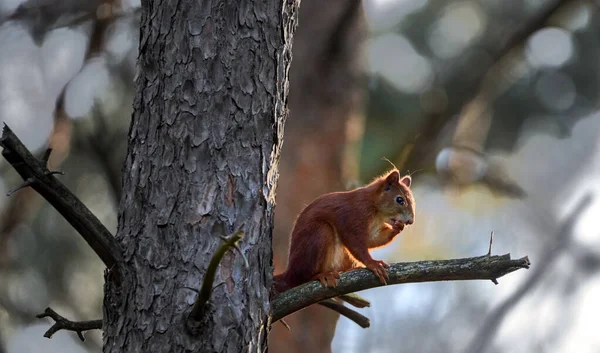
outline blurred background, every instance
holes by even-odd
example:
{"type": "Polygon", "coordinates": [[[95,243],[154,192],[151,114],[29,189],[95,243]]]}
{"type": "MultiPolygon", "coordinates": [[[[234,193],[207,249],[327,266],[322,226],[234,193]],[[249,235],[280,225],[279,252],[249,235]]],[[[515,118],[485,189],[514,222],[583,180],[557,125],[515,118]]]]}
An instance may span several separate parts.
{"type": "MultiPolygon", "coordinates": [[[[360,312],[372,319],[367,330],[316,305],[286,318],[291,331],[276,323],[270,336],[270,352],[600,352],[600,337],[597,333],[600,290],[600,204],[595,194],[600,190],[599,36],[600,26],[599,1],[481,0],[446,1],[438,0],[302,0],[290,77],[289,118],[286,123],[273,238],[275,273],[285,269],[291,227],[299,211],[319,194],[361,186],[391,166],[382,157],[390,159],[403,173],[411,173],[417,206],[416,222],[389,246],[374,252],[374,256],[391,262],[478,256],[487,253],[490,233],[494,232],[493,254],[511,253],[513,257],[529,256],[533,267],[499,278],[499,286],[487,281],[424,283],[393,286],[360,292],[373,304],[360,312]]],[[[52,145],[51,168],[67,171],[60,179],[114,232],[132,103],[139,30],[140,2],[133,0],[0,0],[0,120],[7,123],[30,149],[40,156],[48,144],[52,145]]],[[[24,189],[7,198],[6,193],[22,181],[2,158],[0,170],[0,353],[57,352],[101,352],[101,331],[89,331],[83,344],[74,333],[59,331],[52,340],[41,337],[51,322],[34,318],[48,306],[74,321],[101,318],[103,264],[61,216],[32,190],[24,189]]]]}

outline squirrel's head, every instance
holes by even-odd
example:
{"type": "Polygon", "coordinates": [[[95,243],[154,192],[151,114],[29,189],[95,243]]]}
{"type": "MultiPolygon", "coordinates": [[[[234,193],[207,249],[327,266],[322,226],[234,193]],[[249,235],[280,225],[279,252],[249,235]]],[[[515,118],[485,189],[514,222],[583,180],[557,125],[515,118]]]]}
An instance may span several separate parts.
{"type": "Polygon", "coordinates": [[[394,169],[386,176],[382,177],[380,186],[381,190],[380,197],[378,204],[380,212],[389,217],[391,222],[400,222],[405,225],[409,225],[414,223],[415,215],[415,202],[410,188],[411,184],[411,177],[408,175],[401,177],[398,170],[394,169]]]}

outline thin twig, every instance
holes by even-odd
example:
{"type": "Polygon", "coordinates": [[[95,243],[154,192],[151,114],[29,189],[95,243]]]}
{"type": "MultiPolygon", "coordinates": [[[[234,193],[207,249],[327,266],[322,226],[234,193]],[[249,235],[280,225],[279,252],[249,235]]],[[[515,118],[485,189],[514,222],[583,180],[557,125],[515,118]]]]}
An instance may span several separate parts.
{"type": "Polygon", "coordinates": [[[34,178],[29,177],[31,178],[28,178],[20,185],[14,189],[10,190],[7,194],[9,197],[19,190],[20,190],[27,187],[32,185],[35,181],[34,178]]]}
{"type": "Polygon", "coordinates": [[[338,298],[355,307],[360,308],[370,307],[370,302],[362,297],[354,293],[347,293],[349,294],[340,295],[338,298]]]}
{"type": "Polygon", "coordinates": [[[285,320],[282,319],[278,321],[282,324],[282,325],[288,329],[288,331],[291,331],[291,327],[289,325],[285,320]]]}
{"type": "Polygon", "coordinates": [[[318,303],[321,305],[335,311],[351,320],[357,324],[362,328],[366,328],[370,327],[370,320],[366,317],[359,313],[347,307],[340,303],[336,302],[330,299],[318,303]]]}
{"type": "MultiPolygon", "coordinates": [[[[388,270],[389,277],[388,284],[392,284],[460,280],[497,279],[507,274],[523,268],[529,268],[530,264],[528,257],[512,260],[509,254],[498,256],[483,256],[468,258],[448,260],[425,261],[391,264],[388,270]]],[[[278,295],[272,302],[272,322],[275,322],[301,309],[334,297],[367,289],[383,286],[377,277],[367,269],[357,269],[342,274],[337,286],[333,288],[326,288],[316,281],[312,281],[298,286],[278,295]]]]}
{"type": "Polygon", "coordinates": [[[44,312],[44,313],[36,315],[37,318],[43,318],[48,317],[52,318],[56,322],[45,332],[44,337],[45,337],[50,339],[57,331],[62,330],[67,330],[76,332],[81,341],[86,341],[83,332],[85,331],[97,329],[102,329],[102,325],[103,323],[102,319],[97,320],[83,321],[72,321],[65,318],[57,313],[51,308],[47,307],[44,312]]]}
{"type": "Polygon", "coordinates": [[[345,306],[336,300],[344,301],[353,306],[357,308],[362,308],[370,306],[370,302],[358,295],[354,293],[348,293],[334,298],[325,300],[319,303],[318,304],[324,307],[337,312],[339,314],[346,317],[352,321],[353,321],[363,328],[368,328],[370,325],[370,321],[368,318],[354,310],[345,306]]]}
{"type": "MultiPolygon", "coordinates": [[[[494,232],[492,231],[490,235],[489,247],[487,255],[489,257],[491,256],[492,252],[493,236],[494,232]]],[[[493,282],[496,286],[497,285],[499,284],[496,278],[491,278],[492,284],[493,282]]]]}
{"type": "Polygon", "coordinates": [[[0,144],[3,149],[2,155],[13,167],[27,183],[43,197],[77,230],[108,268],[115,268],[116,264],[120,263],[122,258],[122,251],[112,235],[84,204],[59,181],[53,176],[53,172],[49,171],[44,160],[48,153],[48,149],[41,161],[35,158],[8,126],[4,123],[0,144]]]}
{"type": "Polygon", "coordinates": [[[491,256],[492,252],[493,237],[494,233],[493,230],[490,235],[489,248],[487,255],[487,256],[491,256]]]}
{"type": "MultiPolygon", "coordinates": [[[[244,234],[241,230],[242,226],[228,237],[220,237],[223,241],[223,243],[216,251],[211,259],[207,269],[198,295],[188,316],[187,322],[187,326],[192,333],[196,331],[198,322],[200,321],[203,316],[206,305],[210,298],[213,288],[213,283],[216,275],[217,269],[224,255],[230,250],[236,247],[238,242],[243,238],[244,234]]],[[[247,263],[247,259],[243,256],[245,263],[247,263]]],[[[240,252],[242,254],[241,249],[240,252]]]]}

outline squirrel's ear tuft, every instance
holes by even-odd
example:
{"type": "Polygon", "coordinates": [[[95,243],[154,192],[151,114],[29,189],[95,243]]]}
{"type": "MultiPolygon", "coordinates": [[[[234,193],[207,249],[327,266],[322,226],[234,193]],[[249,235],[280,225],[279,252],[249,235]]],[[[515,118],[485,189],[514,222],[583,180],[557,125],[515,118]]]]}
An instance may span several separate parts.
{"type": "Polygon", "coordinates": [[[386,177],[386,187],[389,187],[398,183],[399,181],[399,172],[396,170],[392,172],[386,177]]]}
{"type": "Polygon", "coordinates": [[[399,181],[402,183],[406,186],[409,187],[411,186],[411,178],[408,174],[407,176],[405,176],[399,181]]]}

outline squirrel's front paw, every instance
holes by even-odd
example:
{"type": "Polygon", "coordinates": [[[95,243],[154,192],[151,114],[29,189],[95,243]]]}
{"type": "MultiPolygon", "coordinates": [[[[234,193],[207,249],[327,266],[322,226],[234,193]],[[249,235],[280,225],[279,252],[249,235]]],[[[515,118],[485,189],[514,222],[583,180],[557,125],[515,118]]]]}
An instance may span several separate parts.
{"type": "Polygon", "coordinates": [[[373,272],[379,279],[382,283],[387,285],[387,281],[386,281],[389,277],[386,268],[390,267],[389,266],[385,261],[379,260],[371,260],[371,261],[366,264],[365,264],[367,268],[373,272]]]}
{"type": "Polygon", "coordinates": [[[338,281],[340,277],[340,275],[339,271],[329,271],[331,272],[322,273],[315,276],[314,279],[320,281],[322,286],[325,287],[329,287],[333,288],[337,287],[338,281]]]}

